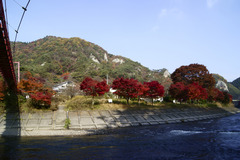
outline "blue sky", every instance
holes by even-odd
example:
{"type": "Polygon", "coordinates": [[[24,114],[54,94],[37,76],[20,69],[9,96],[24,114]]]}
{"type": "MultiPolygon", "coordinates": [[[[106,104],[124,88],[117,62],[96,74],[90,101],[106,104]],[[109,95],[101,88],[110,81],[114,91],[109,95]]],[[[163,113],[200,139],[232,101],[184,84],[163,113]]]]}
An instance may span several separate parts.
{"type": "MultiPolygon", "coordinates": [[[[192,63],[197,63],[205,65],[211,73],[217,73],[225,77],[228,81],[232,81],[240,76],[240,65],[239,61],[240,57],[240,0],[40,0],[31,0],[19,31],[18,37],[17,41],[30,42],[49,35],[68,38],[71,37],[78,37],[94,43],[102,47],[111,54],[124,56],[138,62],[151,69],[156,69],[167,68],[171,73],[177,68],[183,65],[188,65],[192,63]]],[[[9,24],[10,39],[14,41],[15,33],[12,28],[17,28],[22,12],[21,7],[12,0],[7,0],[7,7],[9,24]]],[[[15,0],[20,4],[25,6],[28,0],[15,0]]]]}

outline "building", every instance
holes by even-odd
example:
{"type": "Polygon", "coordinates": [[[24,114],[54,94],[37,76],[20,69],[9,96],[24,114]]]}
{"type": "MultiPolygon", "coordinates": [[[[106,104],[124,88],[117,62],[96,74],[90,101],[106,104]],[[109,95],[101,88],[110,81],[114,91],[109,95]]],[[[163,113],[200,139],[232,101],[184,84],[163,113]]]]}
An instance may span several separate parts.
{"type": "Polygon", "coordinates": [[[53,85],[53,90],[59,93],[63,92],[62,91],[67,89],[67,87],[75,87],[76,85],[71,81],[65,81],[67,82],[63,82],[54,86],[53,85]]]}

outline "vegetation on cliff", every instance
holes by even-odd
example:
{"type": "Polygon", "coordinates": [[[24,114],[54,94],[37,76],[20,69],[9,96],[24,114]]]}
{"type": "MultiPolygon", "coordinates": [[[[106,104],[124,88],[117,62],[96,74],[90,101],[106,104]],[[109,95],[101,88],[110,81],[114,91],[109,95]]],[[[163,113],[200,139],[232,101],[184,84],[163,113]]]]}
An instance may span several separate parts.
{"type": "Polygon", "coordinates": [[[61,82],[61,74],[69,73],[72,80],[76,82],[82,81],[86,77],[91,77],[99,81],[106,79],[108,74],[109,82],[118,77],[134,78],[140,81],[140,82],[147,81],[157,80],[161,83],[169,87],[171,83],[170,77],[164,77],[162,72],[152,71],[138,63],[131,60],[127,58],[121,56],[117,56],[110,54],[105,50],[99,46],[92,43],[79,38],[63,38],[51,36],[46,37],[32,42],[27,43],[17,42],[16,45],[16,51],[14,57],[15,61],[20,61],[21,65],[20,69],[22,74],[25,71],[30,71],[33,75],[38,76],[43,78],[49,86],[61,82]]]}

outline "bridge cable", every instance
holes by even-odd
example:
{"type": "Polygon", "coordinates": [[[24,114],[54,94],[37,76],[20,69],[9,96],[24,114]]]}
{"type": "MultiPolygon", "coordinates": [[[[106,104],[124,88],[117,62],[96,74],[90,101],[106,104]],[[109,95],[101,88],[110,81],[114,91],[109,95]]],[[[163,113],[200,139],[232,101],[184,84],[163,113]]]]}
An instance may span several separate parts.
{"type": "Polygon", "coordinates": [[[8,22],[7,9],[7,5],[6,0],[4,0],[5,10],[4,10],[6,19],[7,27],[7,31],[8,29],[8,22]]]}
{"type": "Polygon", "coordinates": [[[18,31],[12,26],[8,23],[7,25],[13,30],[16,32],[18,31]]]}
{"type": "Polygon", "coordinates": [[[27,11],[27,8],[30,2],[30,0],[29,0],[26,6],[27,7],[23,7],[20,5],[23,9],[24,10],[20,21],[18,27],[16,31],[15,29],[16,35],[15,33],[15,38],[13,46],[13,53],[15,53],[15,46],[17,38],[18,32],[22,22],[24,16],[26,11],[27,11]]]}
{"type": "Polygon", "coordinates": [[[26,8],[24,7],[15,0],[12,0],[23,9],[26,10],[26,8]]]}

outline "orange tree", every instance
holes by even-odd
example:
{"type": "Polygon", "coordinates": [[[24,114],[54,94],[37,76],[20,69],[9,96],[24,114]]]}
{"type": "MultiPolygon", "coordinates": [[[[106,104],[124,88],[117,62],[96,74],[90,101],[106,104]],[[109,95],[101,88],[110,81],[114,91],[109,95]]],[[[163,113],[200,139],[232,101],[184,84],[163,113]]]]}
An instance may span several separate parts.
{"type": "Polygon", "coordinates": [[[29,72],[28,72],[23,75],[23,79],[18,83],[18,89],[21,94],[25,95],[29,95],[32,100],[32,104],[36,107],[40,108],[41,107],[49,107],[51,104],[51,98],[54,93],[54,91],[50,88],[45,88],[41,78],[39,78],[33,77],[31,73],[29,72]]]}
{"type": "Polygon", "coordinates": [[[31,94],[35,93],[42,89],[43,87],[43,83],[38,80],[37,78],[33,77],[31,73],[30,72],[26,72],[28,73],[25,73],[23,77],[25,78],[21,80],[18,84],[18,89],[20,93],[31,94]]]}

